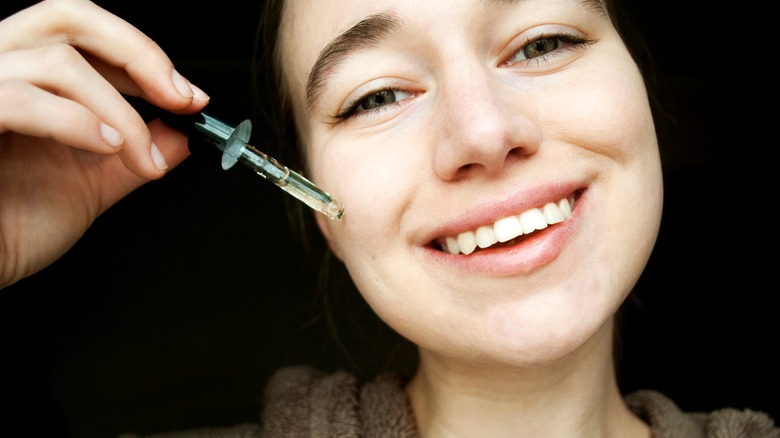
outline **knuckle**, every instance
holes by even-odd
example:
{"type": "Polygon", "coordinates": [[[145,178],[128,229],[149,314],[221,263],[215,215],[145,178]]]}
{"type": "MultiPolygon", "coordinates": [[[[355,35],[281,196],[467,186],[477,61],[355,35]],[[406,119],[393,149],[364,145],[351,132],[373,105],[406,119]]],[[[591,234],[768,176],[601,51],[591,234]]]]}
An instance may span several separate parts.
{"type": "Polygon", "coordinates": [[[18,108],[25,105],[31,98],[30,88],[27,83],[21,80],[14,79],[10,80],[0,81],[0,105],[5,108],[18,108]]]}
{"type": "Polygon", "coordinates": [[[82,67],[86,61],[77,49],[68,44],[62,43],[55,43],[41,48],[41,53],[40,60],[52,71],[62,70],[66,71],[82,67]]]}

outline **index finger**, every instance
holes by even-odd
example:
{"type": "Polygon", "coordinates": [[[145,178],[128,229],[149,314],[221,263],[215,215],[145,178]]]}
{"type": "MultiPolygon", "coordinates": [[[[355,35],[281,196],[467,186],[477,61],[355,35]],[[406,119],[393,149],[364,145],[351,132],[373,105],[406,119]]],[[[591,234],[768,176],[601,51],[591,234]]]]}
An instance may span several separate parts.
{"type": "MultiPolygon", "coordinates": [[[[185,111],[192,105],[195,94],[190,84],[175,71],[172,62],[162,49],[149,37],[126,21],[88,0],[45,0],[15,14],[0,22],[0,51],[6,51],[62,43],[78,48],[103,63],[124,71],[141,92],[145,98],[156,105],[171,111],[185,111]]],[[[194,111],[202,107],[205,103],[200,104],[196,102],[194,111]]]]}

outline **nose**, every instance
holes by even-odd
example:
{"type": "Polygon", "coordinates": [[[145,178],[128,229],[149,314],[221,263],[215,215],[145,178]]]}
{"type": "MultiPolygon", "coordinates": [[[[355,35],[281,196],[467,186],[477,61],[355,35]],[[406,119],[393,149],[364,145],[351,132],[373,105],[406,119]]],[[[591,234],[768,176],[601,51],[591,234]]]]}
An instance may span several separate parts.
{"type": "Polygon", "coordinates": [[[480,174],[491,176],[498,174],[504,170],[507,164],[523,160],[537,151],[540,143],[540,131],[531,118],[531,104],[523,100],[524,92],[519,88],[505,82],[485,69],[472,68],[467,70],[463,69],[440,83],[438,117],[440,133],[435,151],[434,168],[439,177],[447,181],[453,181],[480,174]]]}

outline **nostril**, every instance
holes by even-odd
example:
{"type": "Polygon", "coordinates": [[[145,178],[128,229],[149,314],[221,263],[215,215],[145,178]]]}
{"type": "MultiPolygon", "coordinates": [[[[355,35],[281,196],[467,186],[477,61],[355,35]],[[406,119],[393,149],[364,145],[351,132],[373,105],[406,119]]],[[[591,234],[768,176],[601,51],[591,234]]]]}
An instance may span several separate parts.
{"type": "Polygon", "coordinates": [[[533,152],[526,148],[520,147],[516,147],[509,150],[507,154],[507,159],[511,159],[518,160],[523,159],[528,156],[533,152]]]}
{"type": "Polygon", "coordinates": [[[454,177],[455,180],[460,180],[480,172],[498,174],[502,172],[508,164],[514,164],[522,161],[532,154],[526,148],[520,147],[516,147],[509,150],[504,158],[491,163],[485,160],[471,162],[462,164],[456,171],[454,177]]]}
{"type": "Polygon", "coordinates": [[[461,179],[465,177],[470,173],[472,173],[474,168],[478,166],[473,163],[468,163],[470,164],[465,164],[460,167],[456,172],[456,179],[461,179]]]}

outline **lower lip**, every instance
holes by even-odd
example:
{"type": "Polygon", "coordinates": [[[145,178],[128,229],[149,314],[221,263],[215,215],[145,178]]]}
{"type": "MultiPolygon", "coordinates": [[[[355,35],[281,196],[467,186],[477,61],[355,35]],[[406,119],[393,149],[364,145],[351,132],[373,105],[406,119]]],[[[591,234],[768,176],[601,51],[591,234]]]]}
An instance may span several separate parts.
{"type": "Polygon", "coordinates": [[[555,260],[562,252],[578,226],[584,199],[580,198],[570,218],[563,222],[549,226],[537,232],[514,245],[480,250],[468,255],[459,254],[455,255],[432,248],[425,248],[427,258],[437,264],[446,264],[448,268],[471,273],[498,276],[508,276],[529,273],[555,260]]]}

